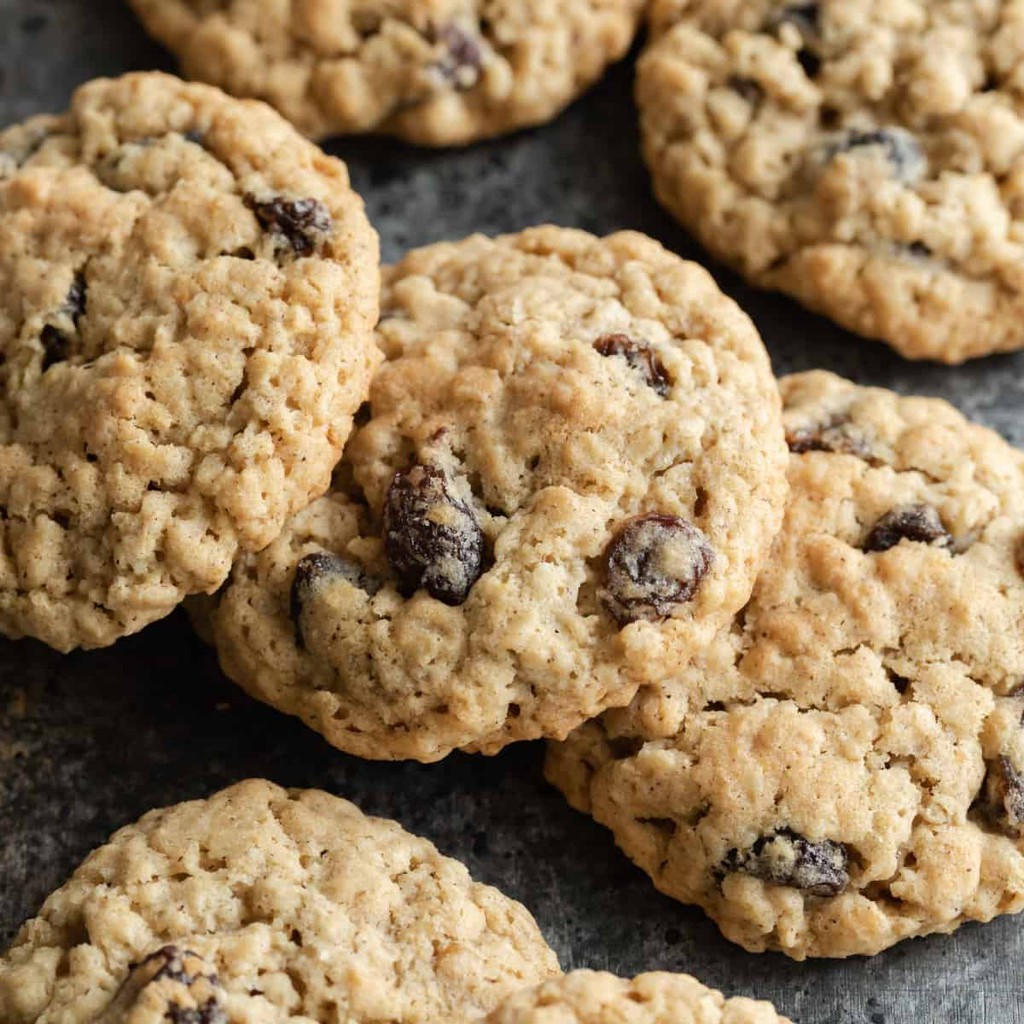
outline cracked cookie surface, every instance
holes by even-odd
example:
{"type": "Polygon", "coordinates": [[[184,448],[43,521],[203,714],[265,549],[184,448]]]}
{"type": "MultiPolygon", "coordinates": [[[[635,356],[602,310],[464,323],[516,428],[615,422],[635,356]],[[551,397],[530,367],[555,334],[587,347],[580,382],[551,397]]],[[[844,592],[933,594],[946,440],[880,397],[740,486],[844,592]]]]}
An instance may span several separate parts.
{"type": "Polygon", "coordinates": [[[261,553],[241,559],[212,611],[212,627],[224,670],[255,696],[306,721],[339,748],[367,757],[436,760],[458,747],[494,752],[514,740],[559,736],[608,706],[627,704],[639,684],[708,639],[746,600],[782,515],[786,457],[777,392],[764,348],[750,320],[718,290],[708,274],[641,235],[624,233],[600,240],[583,232],[545,227],[498,239],[479,237],[420,249],[386,272],[378,343],[387,356],[329,494],[295,517],[280,538],[261,553]]]}
{"type": "Polygon", "coordinates": [[[778,1014],[769,1003],[741,997],[728,999],[689,976],[664,972],[650,972],[628,981],[601,971],[579,970],[510,996],[486,1018],[485,1024],[791,1024],[778,1014]]]}
{"type": "Polygon", "coordinates": [[[796,958],[875,953],[906,937],[942,932],[1024,907],[1024,455],[941,401],[861,388],[819,371],[780,381],[791,454],[787,518],[749,604],[686,669],[639,693],[628,710],[610,711],[549,750],[548,776],[576,806],[613,830],[618,844],[672,897],[704,907],[729,938],[752,950],[778,949],[796,958]],[[885,545],[869,543],[884,519],[889,536],[885,545]]]}
{"type": "Polygon", "coordinates": [[[378,302],[377,243],[342,163],[325,156],[268,107],[159,74],[90,83],[76,92],[69,114],[35,119],[0,133],[0,627],[9,636],[32,635],[62,650],[106,645],[167,614],[188,594],[213,590],[224,581],[237,549],[259,549],[275,537],[288,516],[324,490],[378,359],[371,335],[378,302]]]}
{"type": "Polygon", "coordinates": [[[473,1021],[489,1012],[505,995],[559,973],[555,958],[526,909],[494,889],[473,882],[464,866],[389,821],[367,817],[348,802],[319,791],[287,791],[264,781],[243,782],[209,798],[151,812],[92,854],[24,927],[0,962],[0,1017],[8,1024],[61,1021],[67,1024],[163,1024],[240,1024],[337,1019],[410,1024],[473,1021]]]}
{"type": "Polygon", "coordinates": [[[784,291],[856,332],[883,340],[906,356],[952,362],[1024,346],[1024,1],[834,0],[789,4],[775,0],[655,0],[651,9],[652,40],[639,64],[637,89],[646,156],[660,201],[714,253],[761,286],[784,291]]]}
{"type": "Polygon", "coordinates": [[[212,82],[232,93],[267,100],[311,137],[379,131],[425,145],[458,145],[548,121],[628,51],[640,18],[644,0],[297,0],[129,0],[149,31],[180,58],[185,75],[212,82]]]}

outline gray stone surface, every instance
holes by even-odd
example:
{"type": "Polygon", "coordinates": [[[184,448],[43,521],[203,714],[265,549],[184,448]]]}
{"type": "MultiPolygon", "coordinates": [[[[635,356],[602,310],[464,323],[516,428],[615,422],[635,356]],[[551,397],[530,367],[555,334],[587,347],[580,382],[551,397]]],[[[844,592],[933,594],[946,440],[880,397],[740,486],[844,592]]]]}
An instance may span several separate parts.
{"type": "MultiPolygon", "coordinates": [[[[568,809],[540,777],[541,747],[522,745],[493,760],[455,757],[435,766],[368,764],[340,755],[299,725],[242,697],[219,672],[180,614],[109,651],[61,657],[34,643],[0,643],[0,948],[94,844],[151,807],[201,795],[245,776],[264,775],[285,784],[323,787],[359,802],[369,812],[395,817],[531,907],[566,967],[589,966],[629,973],[647,969],[686,969],[723,990],[767,996],[799,1024],[1021,1024],[1024,1020],[1024,936],[1016,919],[904,945],[870,960],[796,965],[777,955],[750,956],[727,944],[702,914],[661,897],[619,853],[605,831],[568,809]]],[[[645,230],[687,256],[701,258],[698,248],[654,205],[637,151],[628,64],[551,127],[462,152],[421,152],[380,140],[348,140],[330,147],[349,162],[391,259],[412,245],[471,232],[510,230],[545,220],[606,232],[623,226],[645,230]]],[[[75,84],[94,76],[145,67],[171,67],[167,57],[148,42],[118,0],[0,0],[0,125],[41,110],[61,110],[75,84]]],[[[987,360],[956,370],[904,363],[882,347],[847,335],[782,298],[754,293],[718,269],[719,281],[756,317],[780,372],[823,365],[865,382],[942,396],[1024,445],[1024,355],[987,360]]]]}

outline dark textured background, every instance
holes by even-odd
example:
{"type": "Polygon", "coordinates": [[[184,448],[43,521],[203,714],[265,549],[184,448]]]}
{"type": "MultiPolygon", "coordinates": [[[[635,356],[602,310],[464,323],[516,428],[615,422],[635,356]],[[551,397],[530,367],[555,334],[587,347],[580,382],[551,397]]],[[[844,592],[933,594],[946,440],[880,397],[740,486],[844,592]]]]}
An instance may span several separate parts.
{"type": "MultiPolygon", "coordinates": [[[[909,942],[871,960],[795,964],[778,955],[751,956],[725,942],[703,915],[660,896],[617,850],[606,831],[568,809],[542,779],[540,745],[519,746],[494,759],[455,756],[436,766],[370,764],[342,756],[297,723],[252,702],[234,690],[179,614],[108,651],[62,657],[33,642],[0,643],[0,948],[92,847],[151,807],[196,797],[246,776],[263,775],[287,785],[321,787],[352,799],[369,812],[394,817],[530,907],[567,968],[587,965],[628,974],[651,969],[687,970],[725,991],[769,997],[798,1024],[1022,1024],[1024,1020],[1024,937],[1016,919],[963,928],[955,936],[909,942]]],[[[702,258],[695,245],[655,206],[639,159],[627,64],[551,126],[462,152],[423,152],[380,140],[348,140],[329,148],[347,160],[382,238],[386,258],[393,259],[407,247],[479,231],[508,231],[546,220],[603,232],[625,227],[642,229],[687,256],[702,258]]],[[[74,85],[94,76],[172,64],[145,36],[118,0],[0,0],[0,125],[43,110],[62,110],[74,85]]],[[[881,346],[853,338],[779,297],[753,293],[718,267],[717,278],[756,318],[780,372],[823,365],[861,381],[945,397],[1016,442],[1024,445],[1024,355],[980,361],[959,370],[907,364],[881,346]]]]}

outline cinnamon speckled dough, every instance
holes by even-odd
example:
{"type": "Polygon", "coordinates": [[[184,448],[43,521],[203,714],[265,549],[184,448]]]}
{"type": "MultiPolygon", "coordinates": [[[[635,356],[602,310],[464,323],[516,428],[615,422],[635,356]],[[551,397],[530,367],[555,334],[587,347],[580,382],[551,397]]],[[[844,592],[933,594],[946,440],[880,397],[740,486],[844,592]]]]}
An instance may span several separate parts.
{"type": "Polygon", "coordinates": [[[335,1020],[413,1024],[472,1021],[489,1012],[506,994],[559,973],[556,961],[528,911],[496,890],[473,882],[463,865],[441,855],[429,842],[405,833],[396,823],[368,817],[348,802],[319,791],[287,791],[264,781],[247,781],[204,799],[153,812],[122,830],[86,860],[67,883],[48,898],[37,917],[25,924],[0,963],[0,1018],[7,1024],[159,1024],[170,1005],[194,1024],[275,1024],[335,1020]]]}
{"type": "Polygon", "coordinates": [[[703,271],[636,233],[599,239],[579,231],[545,227],[498,239],[479,237],[420,249],[386,272],[379,342],[388,360],[373,382],[368,420],[350,441],[331,493],[295,517],[280,538],[261,553],[240,559],[212,617],[217,646],[226,673],[262,700],[300,717],[341,748],[365,757],[434,760],[461,746],[493,753],[513,740],[560,736],[608,706],[627,704],[639,685],[705,642],[746,600],[779,522],[785,493],[785,450],[777,390],[764,349],[751,322],[703,271]]]}
{"type": "Polygon", "coordinates": [[[720,993],[706,987],[690,976],[660,972],[643,974],[629,982],[608,973],[580,970],[511,996],[487,1017],[486,1024],[790,1024],[787,1019],[779,1016],[769,1003],[740,997],[727,999],[720,993]]]}
{"type": "Polygon", "coordinates": [[[791,496],[785,524],[748,607],[686,670],[639,694],[629,711],[611,712],[550,750],[549,775],[575,805],[612,829],[618,842],[665,893],[705,908],[729,938],[752,950],[779,949],[793,957],[873,954],[907,937],[955,930],[961,923],[1019,911],[1024,902],[1024,455],[941,401],[860,388],[822,372],[782,380],[785,415],[791,446],[791,496]]]}
{"type": "Polygon", "coordinates": [[[378,306],[377,241],[341,162],[325,156],[267,107],[156,73],[94,82],[78,90],[67,115],[35,119],[0,134],[0,630],[9,636],[32,635],[61,650],[105,645],[167,614],[188,594],[213,590],[225,580],[236,551],[262,548],[277,535],[287,517],[325,489],[378,359],[371,333],[378,306]]]}
{"type": "Polygon", "coordinates": [[[951,362],[1024,346],[1024,0],[817,0],[807,3],[772,0],[654,0],[651,13],[653,41],[640,61],[637,86],[646,155],[660,200],[716,254],[761,286],[783,290],[854,331],[885,341],[906,356],[951,362]]]}
{"type": "Polygon", "coordinates": [[[425,145],[458,145],[550,120],[630,48],[645,0],[286,0],[129,0],[151,33],[179,56],[186,75],[215,83],[235,94],[265,99],[312,137],[365,132],[383,132],[425,145]]]}

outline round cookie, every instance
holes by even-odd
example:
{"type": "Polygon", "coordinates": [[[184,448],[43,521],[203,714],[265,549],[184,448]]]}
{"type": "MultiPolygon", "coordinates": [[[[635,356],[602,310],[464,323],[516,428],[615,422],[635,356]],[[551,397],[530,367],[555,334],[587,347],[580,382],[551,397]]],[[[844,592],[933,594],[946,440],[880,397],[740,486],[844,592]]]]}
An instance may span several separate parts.
{"type": "Polygon", "coordinates": [[[0,1018],[7,1024],[60,1020],[64,1024],[158,1024],[168,1019],[195,1024],[260,1024],[335,1020],[413,1024],[473,1021],[490,1011],[506,994],[559,973],[556,960],[527,910],[493,889],[473,882],[463,864],[442,856],[429,842],[405,833],[396,823],[368,817],[348,802],[319,791],[287,791],[264,781],[247,781],[211,797],[148,813],[92,854],[24,927],[0,962],[0,1018]]]}
{"type": "Polygon", "coordinates": [[[377,240],[342,163],[321,153],[268,107],[155,73],[84,85],[63,117],[40,117],[0,133],[0,630],[10,637],[34,636],[61,650],[106,645],[169,613],[187,594],[215,590],[225,579],[236,551],[261,549],[275,537],[288,517],[325,489],[378,359],[371,332],[378,308],[377,240]]]}
{"type": "Polygon", "coordinates": [[[374,380],[369,405],[337,471],[332,492],[300,513],[272,546],[239,562],[213,613],[212,625],[224,670],[253,695],[303,719],[343,750],[367,757],[436,760],[458,747],[493,753],[514,740],[563,736],[605,707],[628,703],[639,685],[703,643],[745,602],[779,523],[785,494],[785,451],[777,391],[763,346],[751,322],[703,271],[635,232],[599,239],[580,231],[543,227],[495,240],[479,236],[418,250],[386,272],[378,341],[388,360],[374,380]]]}
{"type": "Polygon", "coordinates": [[[718,257],[736,267],[757,285],[784,291],[855,332],[883,340],[905,356],[954,363],[985,354],[1024,347],[1024,51],[1023,1],[946,3],[941,0],[822,0],[793,4],[769,0],[654,0],[651,13],[653,40],[639,63],[637,91],[646,154],[660,201],[718,257]]]}
{"type": "Polygon", "coordinates": [[[618,843],[669,896],[704,907],[730,939],[753,951],[778,949],[795,958],[875,953],[901,940],[1024,909],[1024,455],[941,401],[858,387],[825,373],[810,373],[781,381],[791,458],[791,495],[784,527],[747,608],[687,668],[639,694],[627,711],[610,712],[550,750],[548,774],[574,804],[613,830],[618,843]]]}
{"type": "Polygon", "coordinates": [[[726,999],[721,993],[706,987],[690,976],[660,972],[643,974],[630,981],[602,972],[579,970],[507,997],[486,1019],[486,1024],[791,1024],[778,1014],[769,1003],[743,998],[726,999]]]}
{"type": "Polygon", "coordinates": [[[551,120],[628,50],[636,31],[645,0],[304,0],[294,3],[259,0],[129,0],[149,31],[180,58],[185,75],[212,82],[232,93],[267,100],[310,137],[377,132],[432,146],[460,145],[551,120]]]}

